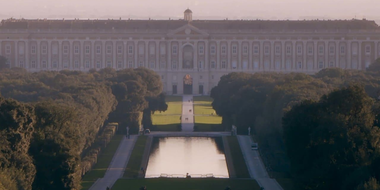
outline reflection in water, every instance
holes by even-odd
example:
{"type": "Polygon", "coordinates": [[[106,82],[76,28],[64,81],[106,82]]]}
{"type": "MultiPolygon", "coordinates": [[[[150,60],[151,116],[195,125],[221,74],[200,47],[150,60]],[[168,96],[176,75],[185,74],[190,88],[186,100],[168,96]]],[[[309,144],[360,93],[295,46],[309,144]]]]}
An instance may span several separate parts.
{"type": "Polygon", "coordinates": [[[157,177],[163,174],[176,175],[186,175],[186,173],[193,174],[193,178],[197,174],[201,175],[208,174],[212,174],[215,176],[223,176],[228,178],[228,172],[221,138],[195,137],[167,137],[165,138],[154,138],[147,168],[146,175],[147,178],[152,177],[157,177]]]}

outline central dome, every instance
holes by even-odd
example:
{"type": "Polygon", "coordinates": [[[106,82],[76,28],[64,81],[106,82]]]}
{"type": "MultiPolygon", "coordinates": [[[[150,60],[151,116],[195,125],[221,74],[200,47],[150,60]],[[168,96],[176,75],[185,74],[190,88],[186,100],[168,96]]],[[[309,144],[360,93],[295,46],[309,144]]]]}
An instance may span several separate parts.
{"type": "Polygon", "coordinates": [[[186,9],[184,13],[191,13],[193,12],[189,9],[186,9]]]}

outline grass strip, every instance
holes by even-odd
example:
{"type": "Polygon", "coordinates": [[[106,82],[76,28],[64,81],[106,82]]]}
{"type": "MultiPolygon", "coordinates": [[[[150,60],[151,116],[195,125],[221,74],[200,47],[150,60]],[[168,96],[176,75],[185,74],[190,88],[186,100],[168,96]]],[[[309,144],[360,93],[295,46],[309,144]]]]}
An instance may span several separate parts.
{"type": "Polygon", "coordinates": [[[237,178],[250,178],[250,175],[240,147],[240,145],[236,136],[229,136],[228,135],[227,140],[229,144],[232,157],[232,159],[236,174],[237,178]]]}
{"type": "Polygon", "coordinates": [[[233,190],[259,190],[260,188],[255,180],[251,179],[245,180],[247,179],[227,179],[205,178],[201,179],[201,178],[182,179],[174,178],[153,178],[149,179],[119,179],[112,188],[112,190],[123,190],[128,189],[132,190],[136,189],[137,190],[144,186],[149,190],[151,189],[154,190],[222,190],[229,186],[233,190]]]}
{"type": "Polygon", "coordinates": [[[109,144],[105,147],[101,153],[98,158],[98,162],[95,164],[91,171],[90,171],[83,176],[81,184],[82,186],[82,190],[86,190],[90,188],[95,181],[99,178],[103,178],[108,167],[111,162],[114,155],[120,143],[124,136],[125,135],[115,135],[111,140],[109,144]]]}
{"type": "Polygon", "coordinates": [[[142,160],[142,159],[146,145],[147,139],[149,137],[145,136],[139,136],[134,147],[129,159],[127,166],[124,173],[124,177],[129,178],[137,178],[139,173],[142,160]]]}

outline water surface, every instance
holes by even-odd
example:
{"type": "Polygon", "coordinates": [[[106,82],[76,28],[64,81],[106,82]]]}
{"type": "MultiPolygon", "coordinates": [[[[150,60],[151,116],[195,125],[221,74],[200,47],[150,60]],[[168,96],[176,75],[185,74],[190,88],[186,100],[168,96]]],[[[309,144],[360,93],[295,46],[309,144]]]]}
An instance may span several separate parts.
{"type": "Polygon", "coordinates": [[[163,138],[154,138],[146,172],[146,178],[157,177],[162,174],[166,174],[170,177],[185,177],[187,172],[193,177],[201,177],[201,175],[212,174],[216,177],[221,177],[228,178],[228,171],[225,158],[222,140],[221,138],[197,137],[167,137],[163,138]]]}

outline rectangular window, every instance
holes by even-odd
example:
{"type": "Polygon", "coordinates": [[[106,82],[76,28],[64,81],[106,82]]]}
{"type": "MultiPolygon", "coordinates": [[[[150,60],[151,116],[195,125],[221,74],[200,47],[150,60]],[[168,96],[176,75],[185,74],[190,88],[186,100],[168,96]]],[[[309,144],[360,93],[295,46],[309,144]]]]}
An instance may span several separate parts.
{"type": "Polygon", "coordinates": [[[254,54],[258,54],[259,52],[259,46],[254,46],[254,54]]]}
{"type": "Polygon", "coordinates": [[[69,67],[68,61],[64,61],[63,66],[63,68],[68,69],[66,68],[70,68],[69,67]]]}
{"type": "Polygon", "coordinates": [[[331,55],[335,54],[335,47],[334,46],[330,46],[329,49],[329,54],[331,55]]]}
{"type": "Polygon", "coordinates": [[[226,53],[226,46],[222,46],[221,48],[221,52],[224,56],[226,53]]]}
{"type": "Polygon", "coordinates": [[[356,45],[355,44],[352,48],[352,53],[353,55],[357,55],[358,51],[358,49],[356,45]]]}
{"type": "Polygon", "coordinates": [[[176,69],[177,67],[177,65],[175,61],[173,61],[172,64],[172,69],[176,69]]]}
{"type": "Polygon", "coordinates": [[[232,52],[233,54],[237,54],[237,46],[232,46],[232,52]]]}
{"type": "Polygon", "coordinates": [[[226,61],[222,61],[221,64],[221,68],[224,69],[226,68],[226,61]]]}
{"type": "Polygon", "coordinates": [[[161,55],[165,55],[166,54],[166,50],[165,45],[161,45],[160,48],[160,53],[161,55]]]}
{"type": "Polygon", "coordinates": [[[118,62],[118,67],[119,69],[122,68],[122,61],[120,59],[118,62]]]}
{"type": "Polygon", "coordinates": [[[52,67],[55,68],[59,67],[58,66],[58,62],[57,61],[53,61],[52,67]]]}
{"type": "Polygon", "coordinates": [[[268,55],[269,53],[269,46],[265,46],[264,49],[265,54],[268,55]]]}
{"type": "Polygon", "coordinates": [[[19,54],[23,55],[24,53],[24,46],[22,45],[20,45],[18,50],[19,54]]]}
{"type": "Polygon", "coordinates": [[[58,47],[59,46],[55,45],[52,47],[52,54],[56,55],[57,53],[58,55],[58,47]]]}
{"type": "Polygon", "coordinates": [[[254,61],[253,63],[253,67],[254,69],[258,69],[259,67],[259,62],[258,61],[254,61]]]}
{"type": "Polygon", "coordinates": [[[292,47],[288,46],[286,48],[286,54],[289,55],[291,54],[291,48],[292,47]]]}
{"type": "Polygon", "coordinates": [[[145,64],[141,61],[139,61],[139,67],[143,67],[144,65],[145,64]]]}
{"type": "Polygon", "coordinates": [[[128,46],[128,54],[133,54],[133,46],[128,46]]]}
{"type": "Polygon", "coordinates": [[[109,59],[107,62],[107,66],[105,66],[111,68],[112,66],[111,61],[109,59]]]}
{"type": "Polygon", "coordinates": [[[281,47],[277,46],[276,45],[275,50],[276,55],[279,55],[280,53],[280,48],[281,47]]]}
{"type": "Polygon", "coordinates": [[[96,47],[96,52],[97,54],[101,54],[101,46],[99,45],[97,46],[96,47]]]}
{"type": "Polygon", "coordinates": [[[312,47],[308,47],[308,53],[309,55],[313,54],[313,48],[312,47]]]}
{"type": "Polygon", "coordinates": [[[130,61],[128,61],[128,68],[133,68],[133,63],[130,59],[130,61]]]}
{"type": "Polygon", "coordinates": [[[244,54],[248,54],[248,47],[246,46],[243,47],[243,52],[244,54]]]}
{"type": "Polygon", "coordinates": [[[232,63],[232,69],[236,69],[237,67],[237,63],[238,62],[234,61],[232,63]]]}
{"type": "Polygon", "coordinates": [[[199,54],[204,54],[204,46],[199,46],[199,54]]]}
{"type": "Polygon", "coordinates": [[[139,55],[143,55],[144,53],[144,46],[145,45],[141,44],[139,46],[139,55]]]}
{"type": "Polygon", "coordinates": [[[155,63],[153,61],[151,64],[150,62],[150,67],[151,69],[155,68],[155,63]]]}
{"type": "Polygon", "coordinates": [[[319,61],[318,68],[320,69],[324,68],[324,62],[323,61],[319,61]]]}
{"type": "Polygon", "coordinates": [[[64,45],[63,48],[63,52],[64,54],[68,54],[69,50],[68,51],[69,47],[66,45],[64,45]]]}
{"type": "Polygon", "coordinates": [[[216,62],[215,61],[211,61],[210,65],[211,69],[215,69],[216,67],[216,62]]]}
{"type": "Polygon", "coordinates": [[[371,52],[371,48],[368,44],[365,48],[365,50],[366,54],[370,54],[371,52]]]}
{"type": "Polygon", "coordinates": [[[298,66],[298,69],[302,69],[302,62],[299,61],[297,64],[298,64],[297,68],[298,66]]]}
{"type": "Polygon", "coordinates": [[[152,45],[150,47],[150,54],[153,55],[155,54],[155,47],[156,46],[152,45]]]}
{"type": "Polygon", "coordinates": [[[329,67],[334,67],[334,62],[332,61],[329,62],[329,67]]]}
{"type": "Polygon", "coordinates": [[[118,54],[122,54],[122,46],[118,46],[117,48],[117,52],[118,54]]]}
{"type": "Polygon", "coordinates": [[[302,54],[302,46],[297,46],[297,54],[300,55],[302,54]]]}
{"type": "Polygon", "coordinates": [[[6,54],[11,54],[11,46],[7,45],[9,46],[6,46],[6,54]]]}
{"type": "Polygon", "coordinates": [[[90,61],[88,60],[85,61],[85,66],[86,68],[90,68],[90,61]]]}
{"type": "Polygon", "coordinates": [[[45,60],[41,62],[43,63],[41,64],[42,66],[42,68],[47,68],[47,62],[45,60]]]}
{"type": "Polygon", "coordinates": [[[25,61],[21,60],[19,62],[19,67],[23,68],[24,66],[24,62],[25,61]]]}
{"type": "Polygon", "coordinates": [[[177,53],[177,46],[173,45],[175,46],[172,46],[172,54],[176,55],[177,53]]]}
{"type": "Polygon", "coordinates": [[[345,47],[343,46],[340,47],[340,52],[341,54],[345,54],[345,47]]]}
{"type": "Polygon", "coordinates": [[[107,51],[106,49],[107,54],[111,54],[112,52],[112,46],[110,45],[108,46],[107,47],[107,51]]]}
{"type": "Polygon", "coordinates": [[[42,51],[41,53],[43,54],[47,54],[47,46],[44,45],[41,47],[42,51]]]}
{"type": "Polygon", "coordinates": [[[31,54],[36,54],[36,46],[32,45],[34,46],[31,46],[31,54]]]}
{"type": "Polygon", "coordinates": [[[86,54],[90,54],[90,46],[85,46],[85,52],[86,54]]]}
{"type": "Polygon", "coordinates": [[[74,46],[74,54],[79,54],[79,46],[74,46]]]}
{"type": "Polygon", "coordinates": [[[319,54],[324,54],[324,47],[323,46],[319,46],[319,54]]]}
{"type": "Polygon", "coordinates": [[[216,46],[211,46],[210,48],[210,52],[211,54],[215,54],[216,52],[216,46]]]}
{"type": "Polygon", "coordinates": [[[32,60],[31,63],[31,68],[36,68],[36,61],[32,60]]]}
{"type": "Polygon", "coordinates": [[[80,61],[76,60],[74,62],[74,68],[79,68],[79,62],[80,61]]]}
{"type": "Polygon", "coordinates": [[[101,68],[101,64],[100,61],[98,61],[96,62],[96,66],[99,70],[101,68]]]}

